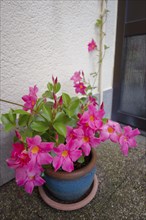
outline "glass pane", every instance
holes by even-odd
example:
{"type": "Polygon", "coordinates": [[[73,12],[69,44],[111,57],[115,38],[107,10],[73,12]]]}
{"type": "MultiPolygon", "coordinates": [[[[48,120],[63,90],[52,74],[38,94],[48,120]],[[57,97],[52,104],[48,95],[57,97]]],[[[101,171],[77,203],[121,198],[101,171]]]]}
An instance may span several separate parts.
{"type": "Polygon", "coordinates": [[[120,111],[122,111],[139,117],[146,118],[146,35],[137,35],[139,36],[134,36],[125,38],[124,47],[123,57],[122,74],[120,74],[124,77],[121,79],[121,87],[122,89],[121,94],[120,107],[120,111]]]}

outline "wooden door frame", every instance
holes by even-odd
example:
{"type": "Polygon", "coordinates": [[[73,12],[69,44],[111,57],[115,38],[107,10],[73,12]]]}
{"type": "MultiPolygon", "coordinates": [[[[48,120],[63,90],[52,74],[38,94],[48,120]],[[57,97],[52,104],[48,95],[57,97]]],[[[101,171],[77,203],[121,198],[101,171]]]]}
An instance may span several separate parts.
{"type": "MultiPolygon", "coordinates": [[[[112,120],[120,122],[124,124],[129,124],[134,127],[135,124],[138,124],[139,129],[143,130],[144,132],[146,129],[146,125],[144,125],[144,119],[139,117],[134,116],[127,113],[121,112],[119,108],[120,104],[120,99],[121,89],[120,82],[122,82],[121,65],[122,53],[123,49],[124,37],[126,32],[126,36],[130,36],[132,32],[129,31],[129,28],[127,25],[125,27],[125,22],[126,4],[126,0],[119,0],[118,3],[118,7],[117,26],[116,40],[115,61],[114,68],[113,87],[113,97],[112,108],[112,112],[111,116],[112,120]]],[[[137,27],[139,34],[143,34],[144,32],[143,28],[140,27],[142,26],[137,26],[137,27]]],[[[132,27],[132,26],[130,27],[131,29],[132,27]]]]}

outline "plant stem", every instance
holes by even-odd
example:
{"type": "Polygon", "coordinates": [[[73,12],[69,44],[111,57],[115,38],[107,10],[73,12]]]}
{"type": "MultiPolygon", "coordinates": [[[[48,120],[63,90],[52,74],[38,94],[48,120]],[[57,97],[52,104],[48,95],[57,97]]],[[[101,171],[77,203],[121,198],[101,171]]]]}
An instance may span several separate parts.
{"type": "Polygon", "coordinates": [[[23,105],[13,102],[1,99],[0,100],[0,101],[11,104],[19,106],[24,107],[23,105]]]}
{"type": "MultiPolygon", "coordinates": [[[[0,99],[1,102],[4,102],[9,104],[18,105],[16,106],[25,107],[23,105],[13,102],[2,99],[0,99]]],[[[35,114],[39,114],[40,116],[46,120],[44,116],[37,112],[38,111],[33,110],[33,111],[35,114]]]]}
{"type": "MultiPolygon", "coordinates": [[[[100,25],[99,28],[99,52],[100,50],[99,59],[99,76],[98,80],[99,96],[99,104],[101,104],[103,100],[103,96],[102,85],[102,64],[101,60],[102,62],[103,47],[103,35],[102,37],[103,29],[103,25],[100,25]]],[[[103,8],[103,0],[101,0],[100,9],[102,14],[103,8]]],[[[103,21],[103,18],[101,14],[101,18],[103,21]]]]}
{"type": "Polygon", "coordinates": [[[106,23],[107,17],[107,11],[108,13],[107,6],[107,0],[100,0],[100,13],[101,13],[98,20],[102,21],[101,22],[101,23],[102,24],[98,25],[99,31],[99,43],[98,56],[97,54],[98,58],[98,68],[97,72],[93,75],[94,79],[91,92],[95,86],[96,81],[97,83],[97,77],[98,79],[98,89],[99,97],[98,101],[100,105],[103,101],[103,90],[102,85],[103,87],[102,82],[102,62],[104,58],[106,51],[107,47],[106,49],[105,47],[103,52],[103,40],[106,34],[103,31],[104,24],[106,23]]]}

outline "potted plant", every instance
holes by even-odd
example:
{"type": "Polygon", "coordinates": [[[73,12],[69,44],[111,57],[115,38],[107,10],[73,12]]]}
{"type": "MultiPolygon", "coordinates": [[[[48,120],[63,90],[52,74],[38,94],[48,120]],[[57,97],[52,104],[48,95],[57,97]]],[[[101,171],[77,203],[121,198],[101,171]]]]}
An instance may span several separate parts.
{"type": "MultiPolygon", "coordinates": [[[[98,105],[96,99],[92,94],[92,87],[86,82],[84,73],[79,71],[74,73],[71,79],[73,82],[76,93],[82,93],[81,97],[71,97],[66,93],[62,93],[61,95],[57,95],[60,90],[61,86],[57,78],[52,77],[52,82],[47,83],[47,89],[40,98],[37,95],[38,89],[36,85],[29,88],[29,94],[22,97],[24,104],[21,108],[15,110],[11,109],[8,113],[2,114],[1,119],[6,131],[15,130],[14,142],[10,158],[6,161],[9,167],[15,170],[16,183],[20,186],[24,187],[26,192],[31,194],[35,186],[39,186],[40,194],[49,205],[50,201],[55,203],[54,207],[58,209],[58,200],[64,200],[68,203],[77,203],[81,207],[90,201],[94,196],[96,192],[98,183],[95,175],[96,171],[96,157],[94,148],[100,147],[100,143],[109,140],[119,144],[121,152],[126,156],[128,155],[128,149],[136,146],[135,136],[140,133],[138,129],[132,130],[131,126],[127,126],[122,129],[119,123],[104,118],[104,104],[98,105]],[[50,199],[47,195],[49,190],[50,199]],[[83,201],[82,205],[79,200],[83,201]],[[45,188],[40,187],[45,185],[45,188]]],[[[68,204],[69,209],[73,209],[72,205],[68,204]]],[[[64,209],[64,207],[59,207],[59,209],[64,209]]]]}

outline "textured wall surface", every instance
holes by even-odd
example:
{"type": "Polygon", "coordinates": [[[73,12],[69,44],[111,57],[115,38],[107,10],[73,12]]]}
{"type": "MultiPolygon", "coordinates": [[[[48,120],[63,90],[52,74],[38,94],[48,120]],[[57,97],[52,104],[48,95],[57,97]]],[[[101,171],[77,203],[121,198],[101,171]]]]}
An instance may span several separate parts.
{"type": "MultiPolygon", "coordinates": [[[[66,90],[70,91],[69,77],[77,70],[84,70],[86,75],[95,70],[95,63],[92,59],[94,57],[87,52],[87,43],[93,38],[97,40],[95,22],[99,15],[99,0],[79,0],[75,1],[71,0],[67,1],[37,0],[31,0],[27,1],[21,0],[1,0],[1,27],[2,31],[1,36],[1,90],[2,98],[22,103],[21,96],[28,93],[28,87],[37,84],[40,89],[40,92],[44,91],[47,81],[51,79],[52,74],[59,77],[59,78],[66,90]]],[[[108,9],[110,10],[105,30],[107,34],[105,41],[105,43],[111,47],[107,52],[104,62],[103,73],[103,88],[104,90],[112,87],[113,64],[114,58],[114,41],[116,18],[116,11],[117,1],[108,1],[108,9]]],[[[7,110],[7,105],[2,104],[2,110],[3,112],[7,110]]]]}
{"type": "Polygon", "coordinates": [[[40,1],[36,0],[32,1],[14,0],[9,1],[3,0],[1,3],[1,23],[2,27],[1,42],[1,63],[2,67],[1,74],[1,84],[2,98],[7,99],[21,103],[21,96],[28,93],[28,87],[37,84],[41,91],[44,91],[47,81],[51,79],[52,74],[59,77],[60,81],[67,86],[70,77],[75,71],[84,69],[85,73],[93,71],[94,67],[90,61],[90,55],[88,54],[87,47],[88,42],[93,38],[97,38],[95,35],[95,24],[98,14],[98,1],[54,1],[48,0],[46,1],[42,0],[40,1]]]}
{"type": "Polygon", "coordinates": [[[117,19],[117,8],[118,0],[108,0],[107,5],[107,7],[109,11],[106,23],[105,24],[105,30],[106,34],[105,38],[105,42],[104,42],[109,48],[106,52],[105,58],[103,61],[102,67],[103,83],[103,90],[107,90],[112,88],[113,78],[113,74],[115,50],[116,29],[117,19]]]}
{"type": "MultiPolygon", "coordinates": [[[[83,70],[87,76],[96,70],[97,63],[94,55],[89,54],[87,50],[88,42],[93,38],[97,41],[97,31],[95,25],[96,20],[99,15],[99,0],[39,0],[1,0],[1,98],[22,104],[21,98],[24,94],[28,94],[28,87],[37,84],[40,93],[44,91],[47,83],[51,78],[52,75],[57,76],[63,85],[63,90],[73,93],[71,82],[69,80],[72,74],[76,71],[83,70]]],[[[113,1],[109,0],[108,6],[110,11],[108,21],[105,28],[107,35],[104,43],[111,47],[110,48],[107,53],[104,61],[105,67],[103,67],[103,89],[105,90],[112,87],[114,52],[114,39],[116,20],[117,0],[113,1]]],[[[12,135],[5,134],[1,130],[0,153],[0,170],[1,184],[11,179],[13,174],[9,172],[4,163],[10,152],[12,139],[12,135]]],[[[7,104],[1,103],[1,110],[3,114],[5,112],[11,107],[7,104]]],[[[111,102],[111,95],[109,100],[111,102]]]]}

